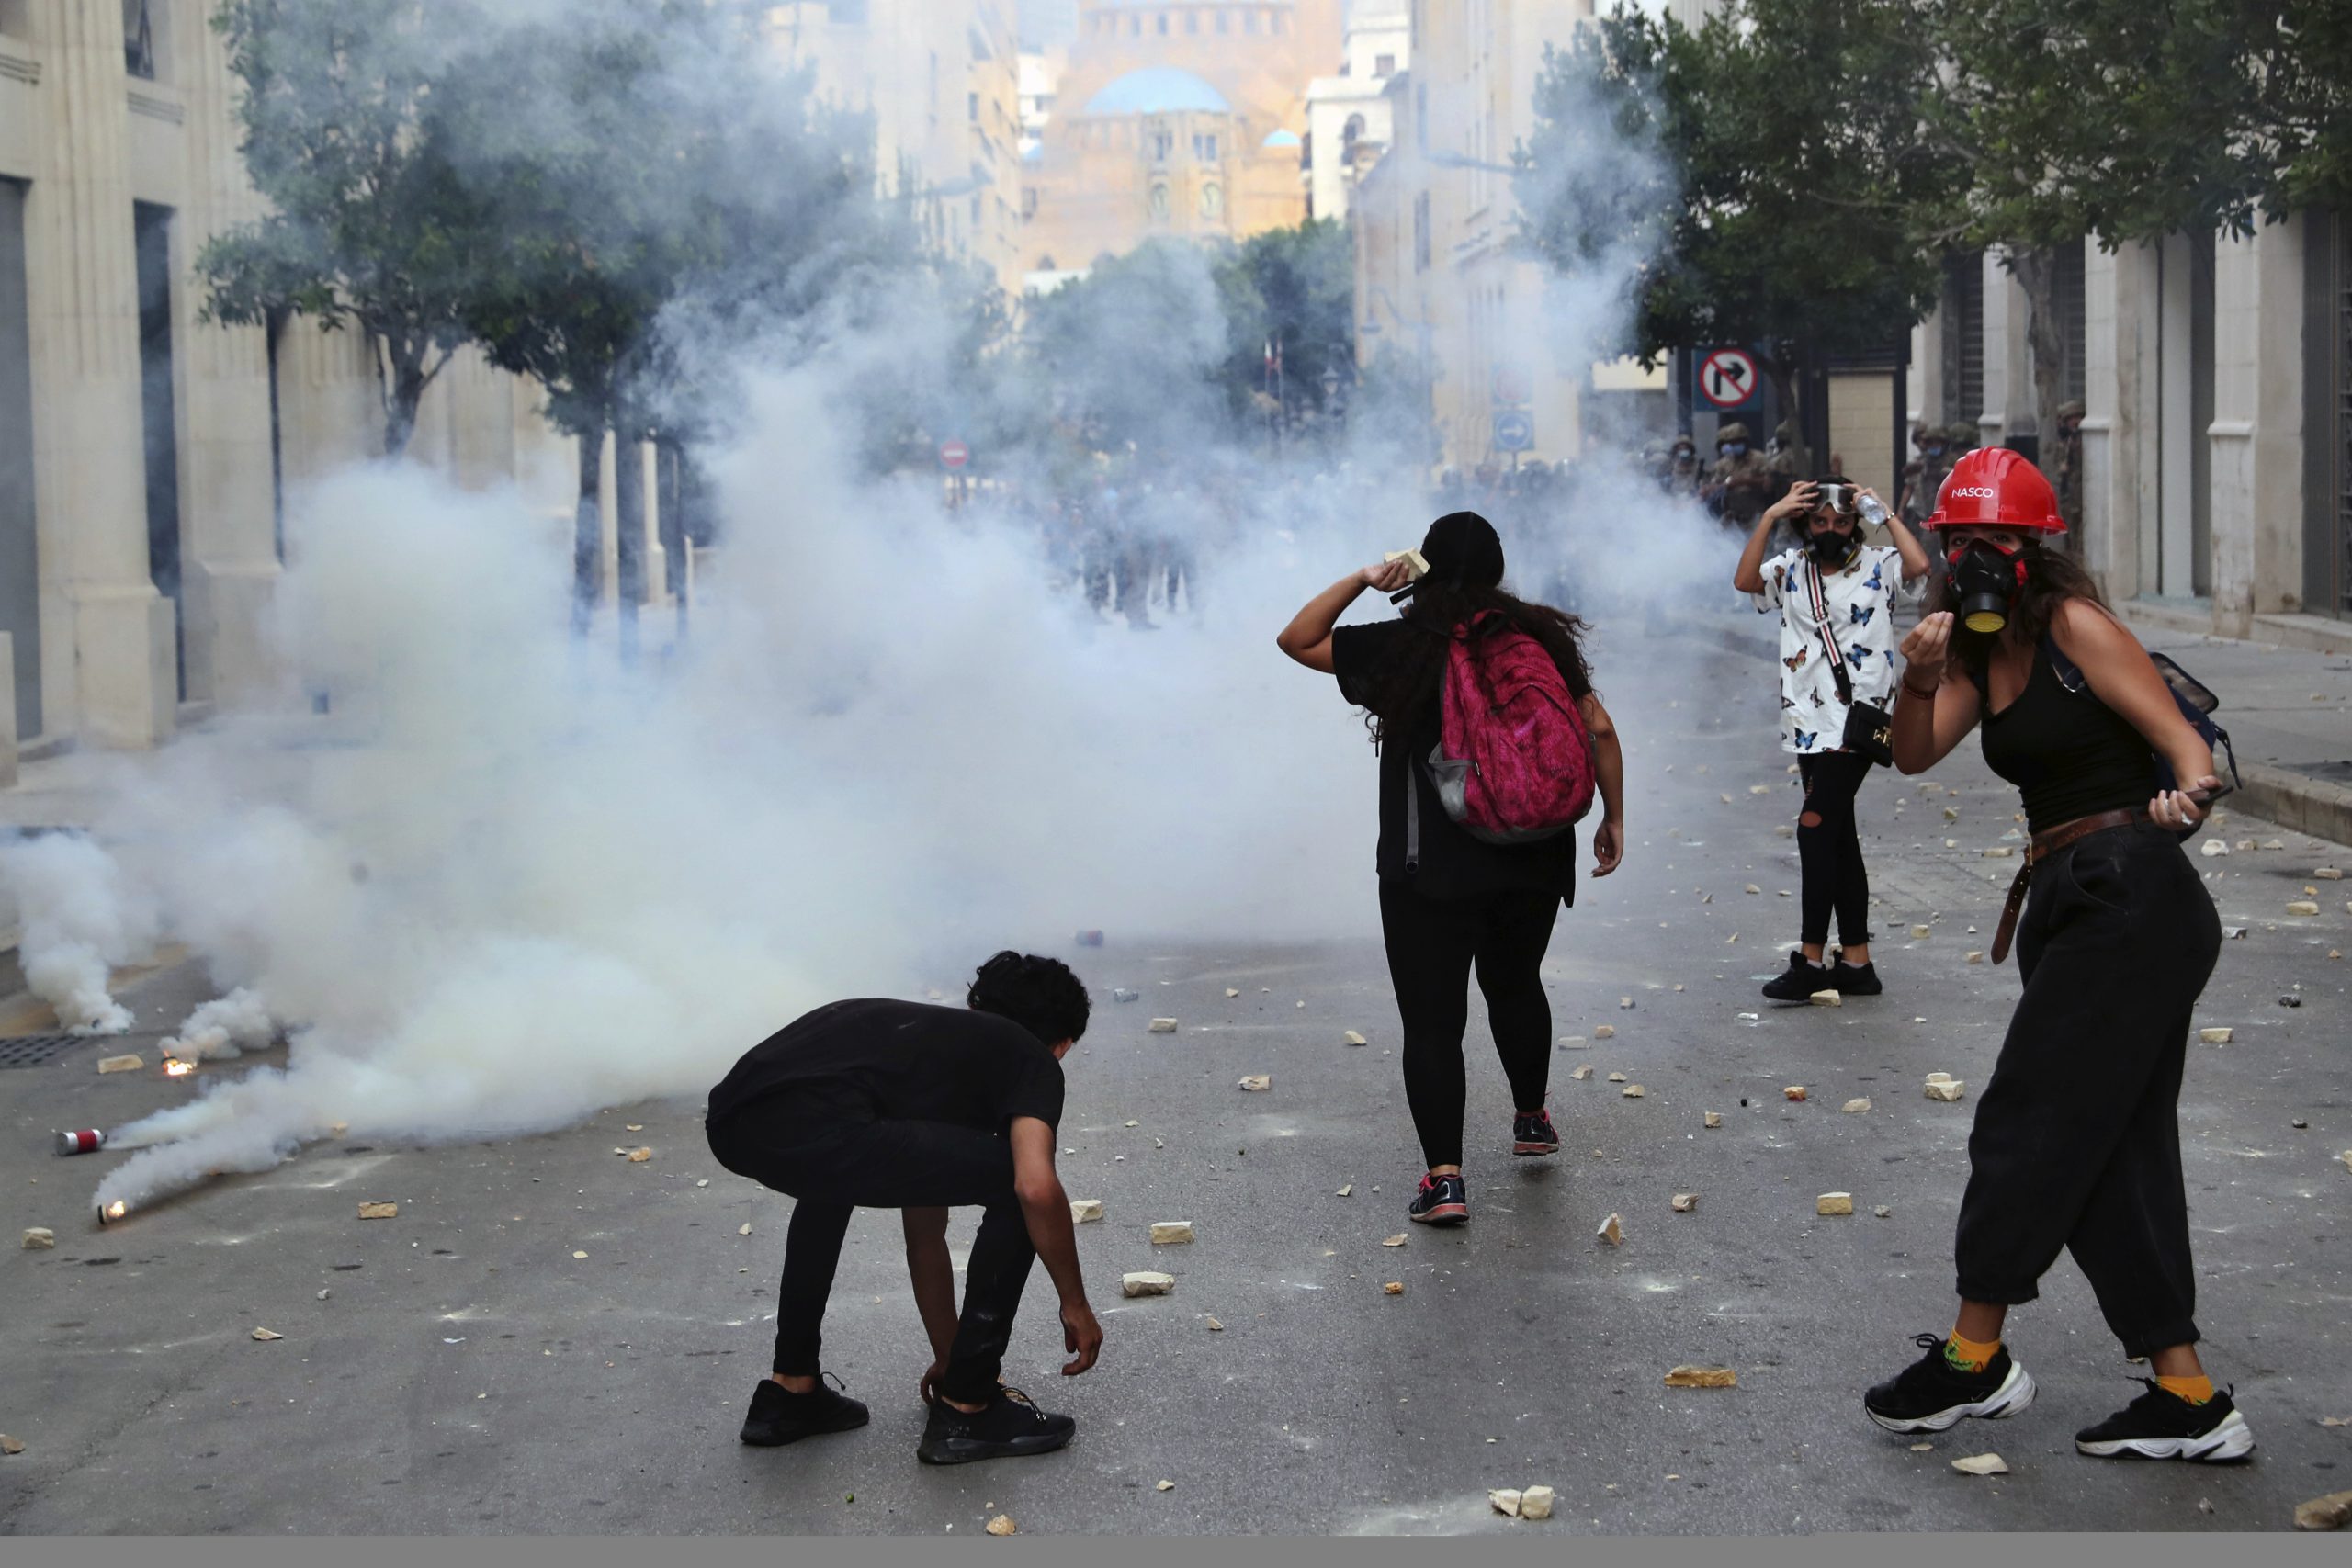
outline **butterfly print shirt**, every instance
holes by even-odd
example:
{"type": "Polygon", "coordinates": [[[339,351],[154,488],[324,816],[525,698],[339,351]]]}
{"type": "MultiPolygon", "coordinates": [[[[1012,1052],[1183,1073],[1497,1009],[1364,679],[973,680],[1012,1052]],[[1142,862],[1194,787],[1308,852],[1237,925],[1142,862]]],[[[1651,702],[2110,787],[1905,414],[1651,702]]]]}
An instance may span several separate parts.
{"type": "MultiPolygon", "coordinates": [[[[1763,563],[1764,590],[1751,596],[1759,613],[1781,614],[1780,664],[1783,750],[1800,754],[1833,751],[1842,748],[1848,708],[1840,699],[1814,615],[1806,584],[1805,552],[1791,548],[1763,563]]],[[[1888,546],[1864,546],[1841,570],[1823,573],[1824,600],[1858,700],[1887,708],[1898,678],[1896,649],[1900,638],[1890,624],[1894,595],[1915,600],[1918,589],[1904,583],[1899,551],[1888,546]]]]}

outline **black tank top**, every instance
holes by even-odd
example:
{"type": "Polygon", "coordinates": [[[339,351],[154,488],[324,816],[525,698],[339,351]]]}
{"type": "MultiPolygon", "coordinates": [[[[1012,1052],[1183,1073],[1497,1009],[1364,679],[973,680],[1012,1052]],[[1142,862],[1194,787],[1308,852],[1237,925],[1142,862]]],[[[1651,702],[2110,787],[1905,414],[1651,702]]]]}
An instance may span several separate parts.
{"type": "Polygon", "coordinates": [[[2113,810],[2144,806],[2156,791],[2151,744],[2130,721],[2101,702],[2077,674],[2078,692],[2061,681],[2052,660],[2053,646],[2046,637],[2036,652],[2024,690],[2008,707],[1995,715],[1986,680],[1975,678],[1984,702],[1981,727],[1983,756],[1993,772],[2019,788],[2030,831],[2038,833],[2077,818],[2113,810]]]}

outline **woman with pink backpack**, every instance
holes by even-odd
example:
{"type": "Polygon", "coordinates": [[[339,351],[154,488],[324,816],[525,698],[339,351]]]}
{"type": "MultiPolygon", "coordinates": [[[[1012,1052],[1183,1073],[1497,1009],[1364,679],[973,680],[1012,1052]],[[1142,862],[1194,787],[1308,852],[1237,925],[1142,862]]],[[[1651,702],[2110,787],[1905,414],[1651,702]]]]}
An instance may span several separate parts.
{"type": "Polygon", "coordinates": [[[1513,1154],[1555,1155],[1560,1144],[1546,1110],[1552,1019],[1540,971],[1560,903],[1573,901],[1577,823],[1599,796],[1602,818],[1593,835],[1596,876],[1614,871],[1623,852],[1622,753],[1612,722],[1590,684],[1577,617],[1505,592],[1503,547],[1492,525],[1474,512],[1453,512],[1432,524],[1418,553],[1427,571],[1407,558],[1364,568],[1332,585],[1302,608],[1276,641],[1294,660],[1337,678],[1342,696],[1365,709],[1380,767],[1377,868],[1385,948],[1403,1028],[1402,1065],[1408,1098],[1428,1169],[1408,1211],[1415,1222],[1458,1224],[1469,1218],[1463,1163],[1468,984],[1475,970],[1515,1106],[1513,1154]],[[1407,605],[1395,621],[1338,628],[1339,618],[1367,588],[1389,592],[1407,605]]]}

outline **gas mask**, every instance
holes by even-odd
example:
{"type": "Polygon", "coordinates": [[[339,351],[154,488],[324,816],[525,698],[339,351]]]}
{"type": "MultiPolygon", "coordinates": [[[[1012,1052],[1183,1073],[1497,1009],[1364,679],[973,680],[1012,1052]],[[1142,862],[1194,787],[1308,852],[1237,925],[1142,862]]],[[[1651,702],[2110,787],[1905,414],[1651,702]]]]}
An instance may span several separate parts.
{"type": "Polygon", "coordinates": [[[1924,457],[1931,459],[1939,457],[1944,454],[1945,446],[1939,442],[1922,444],[1920,450],[1924,457]]]}
{"type": "Polygon", "coordinates": [[[1990,635],[2003,630],[2026,581],[2027,565],[2023,548],[2009,549],[1980,537],[1947,553],[1948,575],[1961,623],[1971,632],[1990,635]]]}
{"type": "Polygon", "coordinates": [[[1747,450],[1747,444],[1743,442],[1731,442],[1723,444],[1718,446],[1719,456],[1724,457],[1735,457],[1744,455],[1747,450]]]}
{"type": "Polygon", "coordinates": [[[1809,524],[1804,541],[1814,559],[1824,570],[1843,566],[1851,554],[1855,545],[1855,538],[1850,531],[1838,531],[1833,528],[1815,528],[1809,524]]]}

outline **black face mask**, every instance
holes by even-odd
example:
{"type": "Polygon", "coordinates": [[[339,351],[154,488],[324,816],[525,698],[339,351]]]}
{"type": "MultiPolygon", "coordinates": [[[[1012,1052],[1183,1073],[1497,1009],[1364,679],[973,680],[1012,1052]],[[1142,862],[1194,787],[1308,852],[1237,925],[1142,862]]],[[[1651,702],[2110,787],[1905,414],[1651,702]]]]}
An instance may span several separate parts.
{"type": "Polygon", "coordinates": [[[1807,546],[1816,563],[1825,568],[1842,566],[1849,558],[1854,547],[1854,538],[1851,534],[1829,530],[1807,533],[1807,546]]]}
{"type": "Polygon", "coordinates": [[[1960,621],[1968,631],[1983,634],[1997,634],[2005,627],[2023,587],[2026,569],[2022,552],[2007,552],[1990,543],[1979,539],[1948,554],[1948,576],[1960,621]]]}

